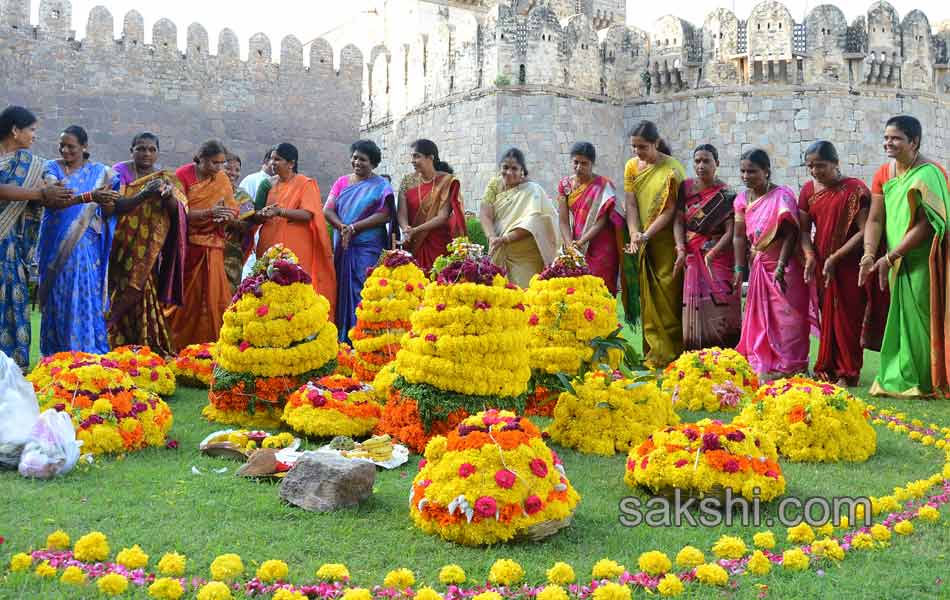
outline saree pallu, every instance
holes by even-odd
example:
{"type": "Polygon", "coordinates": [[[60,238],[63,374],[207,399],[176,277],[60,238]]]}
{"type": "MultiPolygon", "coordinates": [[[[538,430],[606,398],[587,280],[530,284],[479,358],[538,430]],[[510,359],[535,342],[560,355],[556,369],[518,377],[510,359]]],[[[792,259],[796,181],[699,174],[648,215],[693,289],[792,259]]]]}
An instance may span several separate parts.
{"type": "Polygon", "coordinates": [[[173,355],[174,350],[162,305],[180,304],[182,300],[184,260],[187,240],[186,200],[179,181],[171,172],[159,171],[137,178],[131,163],[119,163],[112,168],[117,173],[123,197],[133,197],[153,180],[160,180],[173,186],[173,195],[176,200],[175,208],[167,211],[161,199],[153,197],[143,202],[133,210],[117,219],[109,266],[109,288],[111,309],[109,319],[109,342],[112,347],[127,345],[143,345],[164,356],[173,355]]]}
{"type": "Polygon", "coordinates": [[[798,231],[798,207],[793,191],[780,185],[747,206],[747,191],[740,194],[734,202],[736,215],[744,214],[748,238],[755,252],[751,267],[741,337],[736,350],[745,356],[756,373],[767,378],[789,375],[805,371],[808,365],[810,320],[809,309],[811,299],[809,289],[805,283],[803,265],[797,252],[789,257],[785,271],[786,289],[784,293],[775,279],[775,271],[781,251],[781,241],[775,240],[781,225],[786,222],[798,231]]]}
{"type": "Polygon", "coordinates": [[[696,192],[691,179],[683,184],[687,239],[687,253],[684,280],[683,317],[684,350],[696,350],[716,346],[733,349],[739,341],[741,329],[741,291],[733,286],[734,257],[731,244],[715,256],[708,267],[705,258],[710,249],[715,246],[725,233],[725,225],[732,216],[734,196],[723,184],[717,184],[696,192]]]}
{"type": "Polygon", "coordinates": [[[948,397],[950,390],[947,377],[950,367],[946,345],[950,336],[950,316],[947,312],[950,287],[948,272],[950,257],[950,239],[946,234],[950,200],[946,175],[934,164],[924,163],[898,177],[891,166],[891,177],[883,186],[885,205],[885,240],[890,251],[896,248],[914,222],[914,215],[920,207],[934,230],[932,239],[918,246],[896,261],[890,273],[891,301],[881,349],[881,369],[869,392],[875,395],[948,397]]]}
{"type": "MultiPolygon", "coordinates": [[[[333,239],[334,249],[334,264],[337,280],[336,323],[338,327],[338,340],[350,344],[349,331],[356,323],[355,309],[361,300],[361,294],[369,269],[375,266],[383,250],[389,248],[390,242],[387,224],[383,223],[372,228],[361,231],[343,249],[338,231],[334,231],[333,239]]],[[[394,215],[394,191],[387,180],[379,176],[351,184],[347,175],[336,182],[327,201],[327,208],[333,208],[344,224],[352,224],[380,213],[388,213],[390,221],[394,215]]]]}
{"type": "Polygon", "coordinates": [[[443,226],[413,236],[408,248],[424,272],[428,274],[437,258],[445,253],[448,245],[454,238],[466,235],[466,226],[459,181],[452,174],[438,173],[432,182],[425,184],[417,172],[405,177],[401,183],[399,193],[400,202],[406,202],[409,223],[411,227],[416,227],[436,217],[446,205],[450,205],[448,222],[443,226]]]}
{"type": "MultiPolygon", "coordinates": [[[[42,312],[40,347],[43,356],[72,350],[98,354],[109,352],[108,336],[105,316],[108,309],[108,267],[116,218],[104,214],[101,207],[94,203],[85,203],[58,210],[46,210],[41,224],[38,250],[39,278],[38,297],[42,312]]],[[[119,183],[111,169],[101,163],[87,163],[77,171],[67,176],[58,162],[49,162],[49,174],[77,195],[100,189],[118,189],[119,183]]]]}
{"type": "MultiPolygon", "coordinates": [[[[584,255],[592,274],[601,277],[612,295],[616,295],[618,290],[617,281],[622,247],[618,247],[618,232],[624,225],[619,208],[614,185],[606,176],[595,176],[591,181],[578,186],[572,177],[563,178],[559,184],[559,194],[565,198],[569,209],[571,230],[574,241],[579,239],[603,217],[607,216],[607,222],[604,228],[593,237],[586,247],[578,248],[584,255]]],[[[635,312],[627,311],[626,319],[632,322],[639,318],[638,301],[635,312]]]]}
{"type": "Polygon", "coordinates": [[[557,211],[541,186],[532,182],[525,182],[510,190],[504,190],[501,178],[497,176],[490,181],[482,201],[490,205],[494,212],[494,236],[501,237],[519,229],[527,231],[530,235],[518,241],[497,247],[489,256],[494,263],[507,269],[508,279],[523,288],[529,287],[530,279],[554,261],[560,244],[557,223],[557,211]]]}
{"type": "MultiPolygon", "coordinates": [[[[245,263],[252,247],[253,237],[252,233],[242,228],[236,227],[228,231],[227,242],[225,250],[225,270],[233,293],[241,282],[245,263]]],[[[242,188],[234,188],[233,191],[235,200],[238,205],[239,218],[243,220],[252,215],[255,211],[253,199],[242,188]]]]}
{"type": "MultiPolygon", "coordinates": [[[[0,351],[10,357],[25,371],[29,366],[31,338],[29,279],[29,266],[36,241],[43,210],[40,206],[32,203],[18,201],[0,203],[0,351]]],[[[46,162],[25,149],[0,155],[0,184],[13,185],[25,188],[32,188],[42,185],[46,162]]]]}
{"type": "MultiPolygon", "coordinates": [[[[676,247],[672,220],[669,226],[652,237],[637,257],[644,353],[647,366],[662,369],[683,352],[682,300],[683,294],[683,274],[674,275],[676,247]]],[[[636,194],[642,230],[646,230],[671,203],[676,204],[680,184],[685,178],[685,171],[679,162],[662,154],[657,162],[640,171],[636,158],[628,162],[625,180],[629,183],[628,190],[636,194]]]]}

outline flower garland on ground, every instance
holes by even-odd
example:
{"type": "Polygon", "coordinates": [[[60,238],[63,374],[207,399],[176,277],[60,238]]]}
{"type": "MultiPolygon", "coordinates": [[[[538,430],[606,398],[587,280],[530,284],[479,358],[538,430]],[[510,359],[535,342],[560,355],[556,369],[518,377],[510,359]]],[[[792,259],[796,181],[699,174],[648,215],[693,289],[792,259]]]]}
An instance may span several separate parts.
{"type": "Polygon", "coordinates": [[[391,250],[383,253],[377,265],[368,276],[361,292],[361,300],[356,309],[357,324],[348,332],[356,355],[353,367],[354,376],[366,382],[371,382],[382,367],[394,360],[400,348],[400,339],[411,328],[410,315],[422,304],[427,278],[408,252],[401,250],[391,250]]]}
{"type": "Polygon", "coordinates": [[[662,388],[672,395],[676,408],[683,408],[694,411],[700,410],[713,411],[738,411],[745,400],[752,398],[759,385],[759,379],[745,358],[733,349],[723,349],[715,347],[697,351],[685,352],[664,370],[662,388]]]}
{"type": "Polygon", "coordinates": [[[452,257],[440,257],[441,271],[433,270],[437,282],[426,287],[423,305],[411,315],[412,330],[404,336],[395,364],[396,377],[378,429],[402,441],[415,452],[422,452],[428,440],[435,435],[448,432],[466,417],[487,407],[506,408],[522,412],[530,374],[527,344],[528,330],[522,291],[506,280],[501,269],[460,238],[452,243],[452,257]]]}
{"type": "Polygon", "coordinates": [[[216,365],[213,355],[216,345],[215,343],[204,343],[187,346],[181,350],[170,366],[179,383],[188,387],[207,388],[211,382],[213,371],[216,365]]]}
{"type": "Polygon", "coordinates": [[[491,409],[466,418],[446,436],[434,437],[428,444],[411,492],[410,509],[413,520],[424,532],[466,545],[481,545],[507,541],[542,523],[569,520],[580,498],[567,479],[560,459],[543,441],[539,430],[527,419],[510,412],[491,409]]]}
{"type": "Polygon", "coordinates": [[[306,384],[289,396],[281,419],[295,431],[314,437],[346,436],[350,437],[368,435],[378,423],[381,413],[381,406],[374,401],[372,387],[354,378],[332,375],[306,384]]]}
{"type": "Polygon", "coordinates": [[[607,455],[628,451],[645,440],[654,430],[679,423],[679,418],[673,409],[669,396],[653,382],[635,382],[624,378],[618,373],[606,370],[596,370],[586,374],[583,379],[573,381],[573,390],[561,393],[554,411],[554,420],[546,429],[552,440],[563,446],[576,449],[580,452],[607,455]]]}
{"type": "Polygon", "coordinates": [[[840,387],[803,377],[794,377],[775,381],[761,387],[756,394],[754,402],[746,406],[733,423],[747,425],[771,437],[780,454],[796,462],[837,462],[842,460],[852,462],[864,462],[876,452],[877,434],[868,421],[869,412],[865,404],[840,387]]]}
{"type": "Polygon", "coordinates": [[[335,371],[338,348],[336,327],[329,321],[329,302],[313,290],[310,277],[299,265],[293,253],[279,244],[267,251],[256,264],[253,273],[243,280],[224,316],[224,323],[215,353],[217,364],[213,372],[208,404],[201,414],[210,420],[247,427],[270,428],[278,427],[286,398],[308,380],[316,379],[335,371]]]}
{"type": "Polygon", "coordinates": [[[120,369],[128,373],[131,377],[136,386],[164,397],[168,397],[174,394],[176,389],[176,379],[173,370],[168,366],[163,358],[146,346],[132,346],[120,346],[103,356],[117,363],[120,369]]]}
{"type": "Polygon", "coordinates": [[[641,444],[631,450],[628,456],[625,480],[630,487],[643,486],[656,493],[668,493],[677,488],[695,496],[720,495],[727,487],[751,501],[755,497],[768,502],[784,493],[786,484],[774,445],[767,436],[758,433],[751,428],[704,419],[698,422],[669,427],[655,432],[641,444]]]}

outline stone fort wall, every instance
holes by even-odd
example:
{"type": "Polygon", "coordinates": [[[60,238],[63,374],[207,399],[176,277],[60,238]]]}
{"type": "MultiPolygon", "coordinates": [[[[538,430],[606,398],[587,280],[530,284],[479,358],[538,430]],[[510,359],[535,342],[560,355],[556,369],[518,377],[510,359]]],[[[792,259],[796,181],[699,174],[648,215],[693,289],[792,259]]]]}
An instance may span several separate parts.
{"type": "Polygon", "coordinates": [[[151,42],[146,45],[143,17],[134,10],[125,15],[117,38],[113,16],[103,7],[95,7],[88,16],[87,38],[75,40],[69,0],[41,0],[39,24],[30,24],[30,0],[0,0],[0,105],[20,104],[31,108],[41,120],[36,152],[45,157],[58,157],[58,132],[74,123],[88,129],[93,160],[110,162],[128,159],[131,136],[146,129],[161,136],[161,163],[172,168],[190,161],[201,142],[215,137],[243,158],[245,174],[256,171],[266,146],[288,140],[300,149],[300,170],[318,179],[327,194],[334,178],[349,171],[348,145],[359,136],[363,57],[356,46],[345,46],[337,57],[328,43],[319,39],[309,47],[309,66],[305,66],[302,42],[290,35],[281,41],[278,66],[268,37],[258,33],[249,40],[248,60],[241,61],[237,36],[227,28],[219,33],[214,56],[206,29],[196,22],[187,27],[187,49],[179,49],[176,25],[165,18],[153,24],[151,42]]]}

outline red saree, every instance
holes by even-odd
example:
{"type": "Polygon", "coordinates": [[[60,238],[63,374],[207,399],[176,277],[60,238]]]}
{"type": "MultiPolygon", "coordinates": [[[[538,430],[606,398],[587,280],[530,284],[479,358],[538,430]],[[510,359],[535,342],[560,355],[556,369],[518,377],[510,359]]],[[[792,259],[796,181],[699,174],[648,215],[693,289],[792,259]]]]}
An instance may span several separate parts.
{"type": "Polygon", "coordinates": [[[399,192],[400,202],[406,202],[410,227],[417,227],[437,216],[448,202],[451,206],[448,223],[444,226],[421,233],[414,234],[408,248],[424,272],[429,273],[435,260],[446,252],[447,245],[455,238],[466,235],[464,212],[461,205],[460,183],[452,174],[438,173],[432,182],[425,184],[417,173],[412,173],[403,179],[399,192]]]}

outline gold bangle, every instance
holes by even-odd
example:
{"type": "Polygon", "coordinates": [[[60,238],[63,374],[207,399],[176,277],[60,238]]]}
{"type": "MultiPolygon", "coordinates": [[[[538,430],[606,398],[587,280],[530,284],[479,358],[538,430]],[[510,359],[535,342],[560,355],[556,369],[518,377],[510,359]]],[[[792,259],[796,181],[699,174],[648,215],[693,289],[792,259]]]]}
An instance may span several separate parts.
{"type": "Polygon", "coordinates": [[[893,267],[893,263],[890,257],[890,253],[886,253],[888,254],[885,254],[885,259],[889,267],[893,267]]]}

